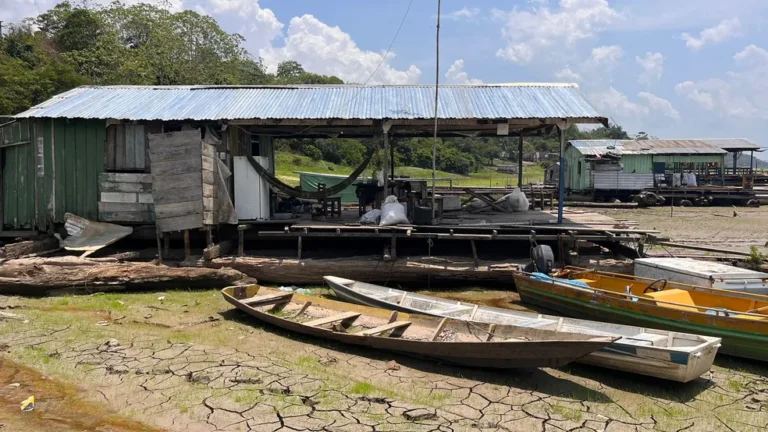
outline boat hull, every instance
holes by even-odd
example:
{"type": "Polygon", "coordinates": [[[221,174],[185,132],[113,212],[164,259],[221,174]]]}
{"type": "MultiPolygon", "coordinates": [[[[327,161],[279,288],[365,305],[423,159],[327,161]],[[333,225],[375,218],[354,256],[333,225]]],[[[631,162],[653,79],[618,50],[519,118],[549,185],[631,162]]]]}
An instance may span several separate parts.
{"type": "Polygon", "coordinates": [[[768,337],[759,333],[739,330],[732,322],[728,327],[718,327],[716,321],[719,317],[702,317],[698,314],[653,306],[609,296],[582,293],[568,294],[568,288],[559,287],[555,283],[534,280],[522,274],[515,274],[514,278],[518,292],[523,302],[539,306],[571,317],[662,329],[672,331],[717,337],[722,339],[722,346],[719,350],[723,354],[763,361],[768,360],[768,337]]]}
{"type": "MultiPolygon", "coordinates": [[[[516,368],[559,367],[574,361],[609,344],[614,339],[604,338],[561,340],[531,340],[487,342],[456,342],[430,341],[374,336],[364,336],[330,330],[325,328],[309,326],[280,317],[251,307],[239,301],[234,294],[235,287],[228,287],[221,291],[225,300],[243,312],[263,322],[296,333],[379,350],[394,352],[414,357],[465,366],[487,368],[509,369],[516,368]]],[[[310,302],[314,305],[336,309],[350,310],[363,313],[369,316],[388,317],[391,311],[370,308],[342,303],[317,297],[294,294],[293,299],[299,302],[310,302]]],[[[416,324],[424,317],[400,317],[412,321],[416,324]]]]}
{"type": "MultiPolygon", "coordinates": [[[[617,341],[603,348],[577,360],[577,362],[605,368],[681,382],[688,382],[696,379],[710,370],[715,357],[718,351],[719,344],[716,340],[696,351],[682,352],[672,352],[668,350],[651,347],[638,346],[617,341]]],[[[429,314],[429,311],[420,310],[368,296],[348,287],[331,277],[325,277],[326,282],[334,292],[337,297],[348,302],[381,308],[393,309],[403,312],[429,314]]]]}

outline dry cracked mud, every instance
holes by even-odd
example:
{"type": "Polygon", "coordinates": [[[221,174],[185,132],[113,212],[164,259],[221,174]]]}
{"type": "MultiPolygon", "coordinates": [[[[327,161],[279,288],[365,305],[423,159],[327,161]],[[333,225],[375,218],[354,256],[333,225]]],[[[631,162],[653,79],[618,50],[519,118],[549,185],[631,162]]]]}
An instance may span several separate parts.
{"type": "MultiPolygon", "coordinates": [[[[215,291],[148,294],[120,294],[38,299],[0,298],[0,308],[12,307],[24,320],[0,320],[0,346],[4,359],[0,364],[1,388],[11,385],[3,371],[15,362],[70,385],[90,403],[153,427],[174,431],[469,431],[682,431],[759,431],[768,428],[768,367],[724,357],[709,375],[686,385],[579,365],[558,369],[514,371],[489,371],[443,365],[364,349],[358,349],[297,336],[263,325],[231,309],[215,291]]],[[[45,402],[45,393],[36,397],[45,402]]],[[[14,419],[23,414],[13,411],[14,419]]]]}

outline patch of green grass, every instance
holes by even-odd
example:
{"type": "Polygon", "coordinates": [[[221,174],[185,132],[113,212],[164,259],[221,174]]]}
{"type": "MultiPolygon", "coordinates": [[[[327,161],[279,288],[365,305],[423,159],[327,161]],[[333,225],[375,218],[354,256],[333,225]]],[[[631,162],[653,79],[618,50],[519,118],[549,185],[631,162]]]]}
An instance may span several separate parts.
{"type": "Polygon", "coordinates": [[[559,415],[568,420],[576,422],[581,421],[582,417],[582,412],[575,409],[570,408],[558,405],[552,405],[552,413],[559,415]]]}
{"type": "Polygon", "coordinates": [[[745,390],[745,386],[740,380],[733,378],[729,378],[726,384],[729,389],[735,392],[741,392],[745,390]]]}
{"type": "Polygon", "coordinates": [[[354,384],[352,388],[350,389],[351,393],[357,394],[365,396],[372,394],[376,388],[373,384],[365,381],[361,381],[354,384]]]}
{"type": "Polygon", "coordinates": [[[254,390],[244,390],[240,391],[233,391],[232,396],[233,401],[239,404],[249,406],[254,405],[262,400],[261,395],[258,391],[254,390]]]}
{"type": "MultiPolygon", "coordinates": [[[[355,167],[350,167],[312,159],[306,156],[287,152],[278,151],[275,156],[276,162],[276,168],[275,173],[278,178],[289,185],[299,185],[300,175],[295,171],[301,171],[341,175],[349,175],[355,167]]],[[[484,167],[478,172],[471,173],[467,176],[437,170],[435,174],[437,178],[451,178],[453,186],[473,186],[500,187],[517,184],[517,174],[499,173],[494,167],[484,167]]],[[[428,169],[405,166],[395,166],[395,174],[415,178],[431,179],[432,171],[428,169]]],[[[544,169],[538,165],[525,165],[523,171],[523,183],[540,182],[544,179],[544,169]]],[[[440,186],[447,186],[452,183],[447,180],[439,180],[435,183],[440,186]]],[[[361,176],[370,176],[370,169],[366,169],[361,176]]]]}
{"type": "Polygon", "coordinates": [[[316,357],[312,356],[301,356],[296,360],[297,365],[304,367],[313,367],[318,365],[318,360],[316,357]]]}

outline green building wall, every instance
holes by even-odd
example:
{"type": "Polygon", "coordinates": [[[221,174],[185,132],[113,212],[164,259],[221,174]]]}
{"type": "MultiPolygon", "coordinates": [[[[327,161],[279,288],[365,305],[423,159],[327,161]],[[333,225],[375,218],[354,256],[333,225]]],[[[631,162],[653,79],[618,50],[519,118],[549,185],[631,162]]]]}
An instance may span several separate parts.
{"type": "MultiPolygon", "coordinates": [[[[651,155],[647,154],[637,155],[622,155],[621,160],[624,173],[653,173],[653,162],[664,162],[668,164],[677,162],[710,163],[719,163],[722,167],[725,162],[725,154],[713,155],[700,154],[694,155],[651,155]]],[[[566,168],[566,175],[565,188],[574,192],[587,191],[592,188],[591,179],[591,172],[589,168],[589,164],[584,156],[576,147],[569,145],[565,152],[566,168]],[[580,171],[579,164],[581,165],[580,171]]]]}
{"type": "Polygon", "coordinates": [[[2,148],[3,164],[2,169],[3,225],[14,229],[29,228],[45,229],[49,224],[64,222],[64,214],[70,212],[96,221],[98,206],[98,177],[104,168],[104,149],[106,134],[106,122],[102,120],[58,119],[23,119],[0,128],[0,144],[10,146],[2,148]]]}

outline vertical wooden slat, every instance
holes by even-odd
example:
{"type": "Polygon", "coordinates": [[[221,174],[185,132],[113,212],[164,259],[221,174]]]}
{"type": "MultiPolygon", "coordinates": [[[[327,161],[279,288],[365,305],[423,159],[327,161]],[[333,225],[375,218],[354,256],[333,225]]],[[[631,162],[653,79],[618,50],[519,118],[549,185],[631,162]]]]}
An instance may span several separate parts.
{"type": "Polygon", "coordinates": [[[107,127],[106,134],[106,138],[104,146],[104,168],[107,170],[116,170],[115,161],[115,143],[116,125],[111,125],[107,127]]]}
{"type": "Polygon", "coordinates": [[[98,168],[98,162],[97,157],[100,153],[96,149],[103,148],[103,144],[98,141],[97,130],[98,129],[97,122],[91,120],[84,121],[83,129],[87,130],[87,140],[85,140],[85,144],[87,155],[85,172],[83,172],[86,182],[83,213],[85,217],[94,220],[98,220],[98,212],[97,208],[98,204],[98,176],[97,172],[98,168]]]}
{"type": "MultiPolygon", "coordinates": [[[[27,221],[30,216],[28,213],[28,207],[26,202],[29,196],[29,177],[27,171],[27,162],[29,145],[17,145],[17,181],[18,187],[17,198],[18,216],[16,228],[21,228],[23,224],[27,221]]],[[[18,139],[19,135],[17,131],[15,138],[18,139]]]]}
{"type": "Polygon", "coordinates": [[[66,201],[66,172],[65,168],[66,164],[66,159],[65,155],[67,135],[65,125],[63,121],[50,119],[54,138],[52,142],[54,158],[55,158],[54,165],[55,172],[53,177],[55,198],[55,208],[53,214],[53,222],[60,222],[59,215],[63,213],[64,204],[66,201]]]}
{"type": "Polygon", "coordinates": [[[121,125],[115,125],[116,132],[115,133],[115,170],[124,170],[126,164],[125,131],[125,125],[119,124],[121,125]]]}
{"type": "Polygon", "coordinates": [[[122,169],[132,169],[135,165],[135,136],[134,132],[135,126],[133,125],[124,125],[125,147],[125,164],[122,169]]]}
{"type": "MultiPolygon", "coordinates": [[[[79,209],[77,200],[78,196],[77,155],[79,149],[77,144],[79,138],[75,120],[68,120],[66,123],[66,133],[67,137],[65,151],[66,162],[64,167],[66,175],[65,187],[66,193],[66,199],[62,212],[71,212],[79,215],[79,209]]],[[[63,219],[63,214],[59,216],[63,219]]]]}
{"type": "Polygon", "coordinates": [[[146,140],[145,129],[144,125],[134,125],[134,139],[135,143],[134,147],[135,153],[135,164],[133,168],[139,170],[144,170],[145,166],[146,152],[146,140]]]}

